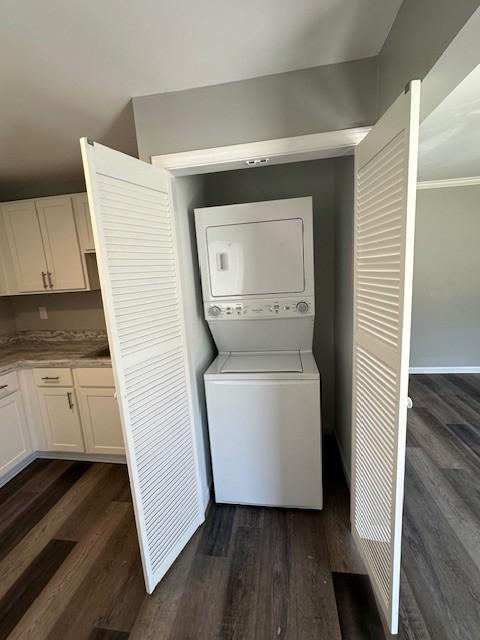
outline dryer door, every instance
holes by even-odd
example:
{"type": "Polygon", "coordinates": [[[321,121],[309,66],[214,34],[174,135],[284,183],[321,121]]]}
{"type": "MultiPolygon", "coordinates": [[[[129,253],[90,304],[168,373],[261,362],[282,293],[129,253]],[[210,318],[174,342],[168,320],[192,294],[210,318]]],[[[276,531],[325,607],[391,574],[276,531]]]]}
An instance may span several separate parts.
{"type": "Polygon", "coordinates": [[[303,238],[304,232],[302,218],[290,218],[292,219],[273,220],[213,226],[208,227],[206,231],[210,288],[213,297],[229,298],[236,296],[275,294],[285,293],[292,294],[302,293],[305,289],[303,238]]]}

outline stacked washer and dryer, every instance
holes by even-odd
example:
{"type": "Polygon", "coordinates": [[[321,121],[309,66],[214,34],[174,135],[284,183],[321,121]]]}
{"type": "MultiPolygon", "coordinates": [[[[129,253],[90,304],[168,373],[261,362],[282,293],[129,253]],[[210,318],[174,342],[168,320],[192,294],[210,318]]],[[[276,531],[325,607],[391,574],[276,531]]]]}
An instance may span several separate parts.
{"type": "Polygon", "coordinates": [[[313,234],[312,197],[195,209],[195,221],[205,316],[220,354],[204,374],[215,496],[217,502],[226,503],[322,509],[322,483],[320,378],[312,352],[315,307],[314,290],[313,234]]]}

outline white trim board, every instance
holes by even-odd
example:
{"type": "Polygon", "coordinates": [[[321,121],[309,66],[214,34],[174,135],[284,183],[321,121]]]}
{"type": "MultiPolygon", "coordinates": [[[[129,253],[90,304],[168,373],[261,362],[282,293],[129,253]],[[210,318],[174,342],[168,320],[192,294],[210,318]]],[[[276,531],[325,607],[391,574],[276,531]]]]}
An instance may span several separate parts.
{"type": "Polygon", "coordinates": [[[183,176],[227,170],[242,169],[249,168],[246,160],[268,160],[252,167],[270,165],[348,155],[352,155],[355,147],[369,132],[370,127],[355,128],[314,134],[204,149],[152,156],[150,161],[154,166],[161,167],[171,172],[175,176],[183,176]]]}
{"type": "Polygon", "coordinates": [[[456,187],[473,186],[480,185],[480,175],[475,177],[468,177],[448,179],[435,180],[427,181],[421,181],[417,182],[417,189],[425,189],[448,188],[456,187]]]}
{"type": "Polygon", "coordinates": [[[409,367],[409,374],[435,374],[458,373],[480,373],[480,366],[442,366],[438,367],[409,367]]]}

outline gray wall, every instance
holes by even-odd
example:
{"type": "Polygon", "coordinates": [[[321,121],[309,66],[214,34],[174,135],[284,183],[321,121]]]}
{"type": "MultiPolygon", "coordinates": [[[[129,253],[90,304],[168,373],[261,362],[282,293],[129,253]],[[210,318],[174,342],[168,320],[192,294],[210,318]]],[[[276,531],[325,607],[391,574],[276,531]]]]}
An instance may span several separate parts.
{"type": "Polygon", "coordinates": [[[313,349],[322,378],[322,408],[324,428],[332,428],[334,423],[334,274],[335,266],[334,249],[334,160],[321,160],[315,161],[225,172],[206,175],[208,206],[313,195],[314,219],[315,282],[316,307],[315,332],[313,349]]]}
{"type": "Polygon", "coordinates": [[[417,207],[412,315],[411,366],[420,367],[463,366],[480,366],[480,186],[421,190],[417,191],[417,207]]]}
{"type": "Polygon", "coordinates": [[[57,180],[53,177],[48,179],[26,179],[23,181],[10,182],[2,184],[0,191],[0,201],[11,201],[15,200],[37,198],[37,197],[61,195],[74,193],[85,192],[86,190],[85,180],[83,174],[79,172],[78,178],[76,178],[66,181],[62,179],[57,180]]]}
{"type": "Polygon", "coordinates": [[[16,329],[15,326],[15,321],[9,298],[0,297],[0,336],[14,333],[16,329]]]}
{"type": "Polygon", "coordinates": [[[84,292],[15,296],[9,298],[14,317],[17,330],[53,330],[62,329],[66,330],[85,329],[106,330],[104,315],[100,291],[84,292]],[[40,320],[38,306],[46,306],[49,316],[48,320],[40,320]]]}
{"type": "Polygon", "coordinates": [[[402,91],[408,80],[424,78],[450,43],[480,4],[477,0],[404,0],[379,56],[379,114],[383,113],[402,91]]]}
{"type": "Polygon", "coordinates": [[[175,204],[176,226],[180,260],[180,268],[182,287],[182,293],[186,322],[186,330],[188,346],[187,352],[192,373],[193,415],[196,441],[199,454],[200,472],[204,507],[207,507],[210,495],[211,475],[211,468],[203,374],[213,359],[216,352],[209,330],[204,319],[196,245],[193,208],[205,206],[206,202],[205,182],[202,176],[190,176],[192,177],[177,178],[175,182],[175,204]]]}
{"type": "Polygon", "coordinates": [[[368,58],[362,60],[261,77],[247,80],[188,90],[134,98],[133,103],[138,146],[140,157],[148,161],[151,155],[293,136],[373,124],[377,115],[377,58],[368,58]]]}
{"type": "Polygon", "coordinates": [[[352,394],[352,354],[353,332],[353,243],[354,197],[353,193],[354,167],[353,156],[335,160],[335,432],[346,477],[350,479],[351,451],[351,416],[352,394]]]}

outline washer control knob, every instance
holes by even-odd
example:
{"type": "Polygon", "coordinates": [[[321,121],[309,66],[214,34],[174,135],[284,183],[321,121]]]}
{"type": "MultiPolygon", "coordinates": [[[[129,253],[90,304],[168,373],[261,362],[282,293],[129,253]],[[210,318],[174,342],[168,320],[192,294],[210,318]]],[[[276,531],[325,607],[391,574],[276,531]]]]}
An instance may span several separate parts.
{"type": "Polygon", "coordinates": [[[308,312],[309,308],[309,307],[308,303],[304,301],[301,301],[297,303],[296,308],[298,312],[303,314],[308,312]]]}
{"type": "Polygon", "coordinates": [[[215,305],[208,308],[208,315],[212,317],[216,317],[220,316],[221,312],[221,308],[220,307],[215,305]]]}

